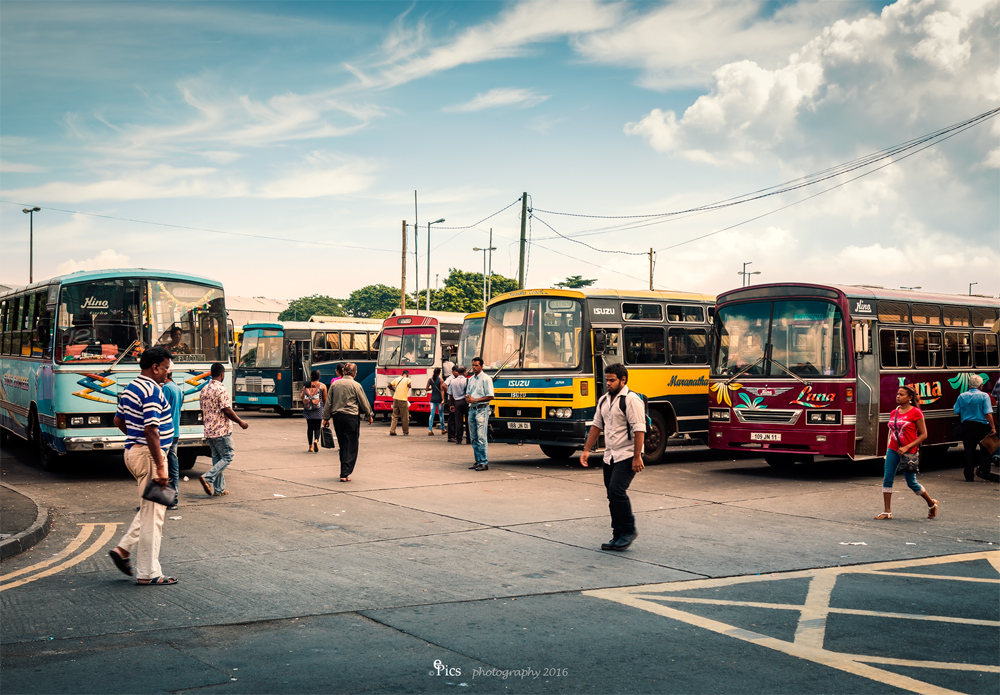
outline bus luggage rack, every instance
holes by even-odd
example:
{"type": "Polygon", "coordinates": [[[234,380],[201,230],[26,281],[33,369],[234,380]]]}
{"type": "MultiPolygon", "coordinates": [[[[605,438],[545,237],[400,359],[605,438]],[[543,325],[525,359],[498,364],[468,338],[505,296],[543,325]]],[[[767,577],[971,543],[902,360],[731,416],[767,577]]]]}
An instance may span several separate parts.
{"type": "Polygon", "coordinates": [[[249,392],[263,392],[262,377],[246,376],[246,390],[249,392]]]}
{"type": "Polygon", "coordinates": [[[795,424],[802,412],[801,410],[765,409],[757,410],[753,410],[742,408],[733,408],[740,422],[746,424],[777,424],[790,425],[795,424]]]}
{"type": "Polygon", "coordinates": [[[498,417],[505,418],[532,418],[541,419],[542,415],[542,408],[538,407],[498,407],[498,417]]]}

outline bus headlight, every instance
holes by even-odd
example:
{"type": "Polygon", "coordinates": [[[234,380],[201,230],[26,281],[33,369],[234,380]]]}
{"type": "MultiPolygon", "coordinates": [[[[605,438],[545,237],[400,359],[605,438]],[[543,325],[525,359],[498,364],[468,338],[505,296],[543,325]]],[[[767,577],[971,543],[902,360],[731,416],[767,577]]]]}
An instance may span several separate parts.
{"type": "Polygon", "coordinates": [[[381,396],[385,396],[386,394],[386,388],[379,388],[375,391],[377,391],[377,395],[381,396]]]}
{"type": "Polygon", "coordinates": [[[274,393],[275,391],[275,386],[273,385],[264,385],[263,389],[265,393],[274,393]]]}
{"type": "Polygon", "coordinates": [[[710,421],[715,422],[730,422],[731,418],[729,408],[714,408],[710,410],[710,421]]]}
{"type": "Polygon", "coordinates": [[[84,418],[81,416],[75,416],[70,418],[70,426],[82,426],[84,423],[84,418]]]}
{"type": "Polygon", "coordinates": [[[556,418],[567,419],[572,417],[572,408],[549,408],[546,415],[550,418],[556,418]]]}
{"type": "Polygon", "coordinates": [[[423,389],[414,389],[413,393],[414,397],[420,398],[425,396],[427,392],[423,389]]]}
{"type": "Polygon", "coordinates": [[[235,391],[238,392],[243,392],[247,389],[245,383],[236,382],[235,387],[235,391]]]}
{"type": "Polygon", "coordinates": [[[816,412],[808,412],[807,421],[810,424],[828,424],[837,425],[841,424],[841,411],[820,411],[816,412]]]}
{"type": "Polygon", "coordinates": [[[87,425],[101,425],[101,416],[97,415],[87,416],[87,425]]]}

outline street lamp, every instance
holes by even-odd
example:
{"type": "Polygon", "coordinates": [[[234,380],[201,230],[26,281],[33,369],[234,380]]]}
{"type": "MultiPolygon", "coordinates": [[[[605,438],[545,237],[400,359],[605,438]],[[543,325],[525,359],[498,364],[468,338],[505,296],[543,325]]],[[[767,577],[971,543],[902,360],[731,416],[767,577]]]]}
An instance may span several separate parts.
{"type": "Polygon", "coordinates": [[[969,283],[969,296],[972,296],[972,288],[973,286],[978,284],[978,282],[971,282],[973,283],[969,283]]]}
{"type": "Polygon", "coordinates": [[[441,218],[432,222],[428,222],[427,227],[427,261],[426,259],[427,271],[426,310],[430,312],[430,256],[431,246],[430,229],[432,224],[437,224],[445,222],[445,218],[441,218]]]}
{"type": "Polygon", "coordinates": [[[736,273],[743,276],[743,286],[745,287],[750,285],[750,276],[755,275],[761,274],[761,271],[757,271],[747,272],[745,267],[753,263],[751,262],[744,262],[743,265],[743,270],[736,273]]]}
{"type": "Polygon", "coordinates": [[[473,248],[474,251],[482,251],[484,255],[483,260],[483,308],[485,311],[487,300],[487,276],[486,278],[487,265],[486,254],[497,248],[491,246],[486,248],[476,247],[473,248]]]}
{"type": "Polygon", "coordinates": [[[39,206],[35,206],[30,208],[24,208],[22,212],[29,215],[30,220],[29,225],[29,284],[33,282],[33,213],[41,210],[39,206]]]}

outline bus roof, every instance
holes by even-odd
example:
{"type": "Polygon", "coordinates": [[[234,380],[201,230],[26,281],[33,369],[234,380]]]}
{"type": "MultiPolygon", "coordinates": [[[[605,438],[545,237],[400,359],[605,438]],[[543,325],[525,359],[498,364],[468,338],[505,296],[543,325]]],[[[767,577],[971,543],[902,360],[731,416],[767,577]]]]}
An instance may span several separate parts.
{"type": "Polygon", "coordinates": [[[475,319],[480,318],[485,318],[486,312],[484,311],[478,311],[480,312],[475,312],[467,314],[464,319],[465,320],[475,319]]]}
{"type": "Polygon", "coordinates": [[[339,322],[292,321],[286,322],[268,322],[253,322],[242,325],[243,331],[254,329],[289,330],[323,331],[328,330],[356,330],[368,326],[367,331],[378,332],[375,327],[382,323],[374,324],[368,322],[360,323],[351,321],[339,322]]]}
{"type": "Polygon", "coordinates": [[[418,310],[408,310],[408,313],[404,314],[399,313],[398,307],[389,318],[396,318],[401,316],[414,317],[431,317],[443,322],[448,322],[461,323],[467,315],[463,312],[427,311],[422,309],[418,310]]]}
{"type": "Polygon", "coordinates": [[[969,306],[1000,307],[1000,299],[978,295],[970,295],[927,293],[918,291],[886,288],[875,286],[851,285],[824,285],[808,283],[772,283],[731,290],[718,295],[718,303],[745,298],[783,297],[801,294],[803,289],[814,291],[818,290],[832,292],[850,299],[910,301],[920,303],[969,306]]]}
{"type": "Polygon", "coordinates": [[[186,273],[168,270],[137,268],[125,268],[127,269],[84,270],[39,281],[26,285],[16,287],[0,293],[0,297],[7,295],[37,288],[41,288],[55,284],[61,284],[130,277],[164,279],[193,282],[223,288],[222,282],[207,277],[186,273]]]}
{"type": "Polygon", "coordinates": [[[489,302],[488,306],[513,299],[528,296],[543,296],[566,297],[585,299],[604,299],[639,300],[690,301],[708,303],[715,303],[715,297],[711,295],[673,291],[643,290],[624,290],[593,288],[588,287],[573,289],[533,289],[517,290],[495,297],[489,302]]]}

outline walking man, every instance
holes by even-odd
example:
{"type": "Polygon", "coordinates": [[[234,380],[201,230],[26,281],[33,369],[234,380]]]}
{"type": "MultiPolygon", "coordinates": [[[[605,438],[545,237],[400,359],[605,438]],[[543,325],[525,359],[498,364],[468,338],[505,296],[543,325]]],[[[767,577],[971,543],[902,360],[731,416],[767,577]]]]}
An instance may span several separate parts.
{"type": "Polygon", "coordinates": [[[488,423],[491,406],[490,402],[494,397],[494,390],[492,378],[483,371],[483,362],[481,357],[475,357],[472,361],[473,376],[467,379],[465,398],[469,408],[468,412],[469,434],[474,453],[475,463],[470,468],[477,471],[483,471],[488,470],[488,423]]]}
{"type": "Polygon", "coordinates": [[[356,363],[346,363],[343,367],[343,377],[337,380],[331,388],[323,413],[323,426],[328,426],[331,420],[340,446],[339,453],[341,465],[340,482],[348,482],[356,464],[359,450],[359,417],[365,417],[371,425],[374,414],[362,386],[356,382],[357,368],[356,363]]]}
{"type": "MultiPolygon", "coordinates": [[[[167,454],[167,459],[170,485],[177,493],[179,490],[179,471],[178,444],[180,436],[180,422],[183,399],[183,393],[180,388],[173,380],[172,370],[174,365],[171,360],[167,375],[162,388],[164,397],[170,407],[174,432],[172,443],[167,454]]],[[[166,509],[170,510],[177,510],[177,502],[166,509]]],[[[179,501],[179,496],[175,499],[179,501]]]]}
{"type": "Polygon", "coordinates": [[[397,422],[401,421],[404,436],[408,436],[409,432],[409,412],[408,395],[411,383],[408,370],[403,370],[401,375],[389,383],[389,388],[393,395],[393,401],[392,416],[389,435],[396,436],[396,432],[397,422]]]}
{"type": "Polygon", "coordinates": [[[249,425],[233,412],[230,394],[223,384],[225,369],[223,364],[216,362],[211,365],[211,382],[201,391],[200,402],[204,424],[204,431],[212,456],[213,466],[208,472],[199,477],[199,481],[208,496],[222,496],[230,494],[225,488],[224,470],[232,463],[235,453],[231,437],[232,429],[230,422],[235,422],[245,431],[249,425]]]}
{"type": "Polygon", "coordinates": [[[442,384],[443,409],[447,423],[448,442],[454,442],[454,430],[452,405],[450,395],[450,388],[451,384],[459,375],[459,371],[457,366],[453,364],[442,384]]]}
{"type": "Polygon", "coordinates": [[[629,397],[630,392],[627,387],[628,371],[621,363],[607,365],[605,371],[606,393],[598,402],[593,423],[580,458],[581,466],[589,466],[588,458],[602,430],[605,436],[604,469],[604,482],[606,486],[613,531],[613,537],[610,542],[602,544],[601,549],[620,551],[629,547],[637,535],[635,521],[627,491],[634,476],[644,468],[642,457],[646,424],[644,404],[638,396],[629,397]]]}
{"type": "Polygon", "coordinates": [[[164,576],[158,559],[166,507],[141,497],[148,482],[152,479],[163,488],[169,483],[166,458],[174,433],[170,409],[161,389],[170,367],[171,353],[162,346],[153,346],[143,352],[140,358],[141,373],[121,393],[113,423],[126,435],[125,464],[137,481],[140,500],[139,509],[118,545],[108,553],[118,569],[128,576],[132,576],[131,553],[138,545],[137,585],[168,585],[178,583],[175,578],[164,576]]]}
{"type": "Polygon", "coordinates": [[[976,451],[982,448],[981,440],[987,436],[996,432],[992,403],[989,395],[981,389],[983,381],[979,375],[975,374],[969,376],[969,388],[957,398],[953,411],[960,416],[965,460],[964,473],[965,481],[974,482],[974,474],[986,480],[991,480],[990,460],[986,450],[976,451]]]}
{"type": "Polygon", "coordinates": [[[449,427],[449,441],[453,440],[458,444],[462,444],[463,433],[466,432],[466,415],[468,411],[468,405],[465,399],[467,380],[464,367],[457,367],[457,375],[452,381],[448,388],[448,392],[451,400],[449,427]]]}

